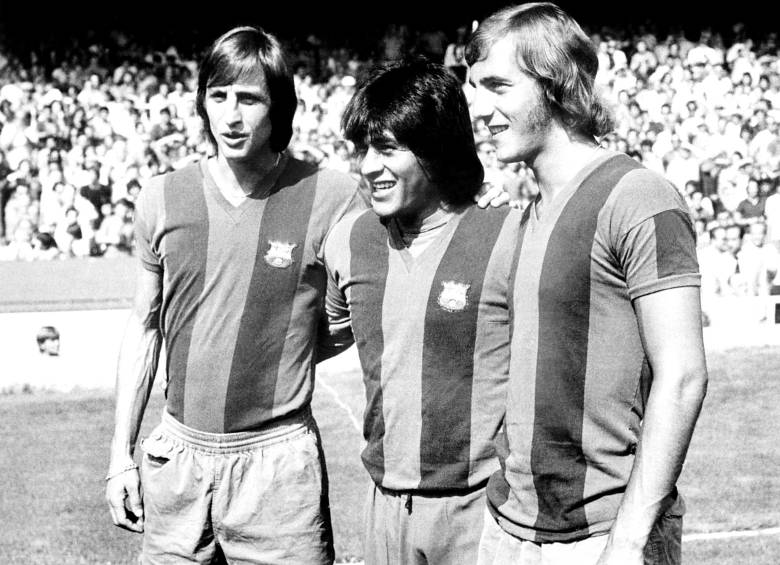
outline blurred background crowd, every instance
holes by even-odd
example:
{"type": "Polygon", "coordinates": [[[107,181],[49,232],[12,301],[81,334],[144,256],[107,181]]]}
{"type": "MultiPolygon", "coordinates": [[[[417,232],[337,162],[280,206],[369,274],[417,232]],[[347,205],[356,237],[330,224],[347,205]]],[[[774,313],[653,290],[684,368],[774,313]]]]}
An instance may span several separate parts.
{"type": "MultiPolygon", "coordinates": [[[[0,261],[58,260],[73,257],[112,257],[133,254],[132,216],[136,197],[149,177],[185,166],[211,152],[194,107],[199,48],[194,44],[173,44],[159,49],[126,33],[112,32],[84,41],[45,43],[20,53],[0,44],[0,261]]],[[[616,116],[616,129],[601,141],[605,147],[624,152],[667,177],[689,204],[697,234],[705,302],[719,296],[767,296],[780,293],[780,193],[780,62],[776,33],[749,34],[740,23],[723,32],[710,30],[659,32],[646,25],[588,30],[599,51],[600,64],[597,83],[616,116]]],[[[463,52],[471,26],[445,30],[389,24],[378,41],[353,46],[311,36],[285,40],[299,100],[290,150],[297,157],[359,177],[359,164],[340,132],[341,115],[363,70],[376,62],[416,53],[444,63],[463,83],[466,96],[471,98],[463,52]]],[[[538,193],[532,173],[522,164],[505,165],[497,161],[486,123],[474,120],[474,133],[487,184],[504,187],[517,207],[525,207],[538,193]]]]}

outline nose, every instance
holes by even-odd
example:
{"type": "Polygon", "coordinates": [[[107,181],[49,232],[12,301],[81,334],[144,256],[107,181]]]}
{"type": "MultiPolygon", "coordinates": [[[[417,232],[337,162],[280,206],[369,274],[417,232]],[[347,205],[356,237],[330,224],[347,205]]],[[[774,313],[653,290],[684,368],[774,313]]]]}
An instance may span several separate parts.
{"type": "Polygon", "coordinates": [[[226,97],[224,115],[225,120],[230,126],[241,121],[241,117],[239,105],[237,97],[234,92],[228,92],[226,97]]]}
{"type": "Polygon", "coordinates": [[[473,121],[480,119],[484,120],[486,124],[490,122],[494,109],[492,103],[491,97],[485,88],[478,86],[475,89],[470,110],[473,121]]]}
{"type": "Polygon", "coordinates": [[[383,168],[379,154],[375,149],[369,146],[364,157],[363,158],[361,164],[361,174],[369,180],[377,177],[382,172],[383,168]]]}

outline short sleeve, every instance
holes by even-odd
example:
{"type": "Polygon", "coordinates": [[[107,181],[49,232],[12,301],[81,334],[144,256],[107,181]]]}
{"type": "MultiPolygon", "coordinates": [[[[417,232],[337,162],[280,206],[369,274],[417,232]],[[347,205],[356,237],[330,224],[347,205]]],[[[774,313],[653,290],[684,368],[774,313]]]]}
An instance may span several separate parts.
{"type": "Polygon", "coordinates": [[[661,177],[651,171],[639,170],[628,174],[617,185],[612,205],[610,233],[615,255],[625,278],[629,295],[632,300],[644,295],[671,288],[687,286],[700,286],[701,282],[695,244],[695,234],[690,215],[684,202],[675,189],[661,177]]]}
{"type": "Polygon", "coordinates": [[[134,219],[134,232],[137,252],[142,265],[145,269],[158,274],[163,270],[159,255],[155,252],[154,237],[158,218],[162,216],[159,196],[162,190],[162,181],[158,178],[153,178],[140,191],[135,210],[134,219]]]}

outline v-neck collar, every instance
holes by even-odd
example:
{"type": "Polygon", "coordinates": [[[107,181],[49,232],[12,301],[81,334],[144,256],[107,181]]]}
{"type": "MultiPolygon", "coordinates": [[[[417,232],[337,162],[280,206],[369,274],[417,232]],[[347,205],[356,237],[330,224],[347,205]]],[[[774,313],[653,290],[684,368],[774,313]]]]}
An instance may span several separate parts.
{"type": "Polygon", "coordinates": [[[454,212],[445,225],[439,228],[435,239],[424,249],[420,255],[414,257],[404,242],[402,234],[397,222],[394,218],[387,221],[386,226],[388,233],[388,245],[397,252],[401,258],[406,270],[407,274],[415,271],[418,266],[426,263],[429,257],[440,252],[441,248],[450,241],[450,237],[458,225],[461,219],[470,208],[468,206],[463,210],[454,212]]]}
{"type": "Polygon", "coordinates": [[[205,159],[200,162],[200,170],[204,180],[204,184],[206,189],[234,223],[239,221],[247,211],[263,205],[263,202],[273,195],[279,189],[278,184],[279,179],[288,165],[289,159],[286,153],[282,153],[279,163],[270,174],[270,176],[263,179],[263,184],[271,189],[261,195],[257,193],[257,190],[249,194],[240,204],[236,205],[232,204],[222,193],[208,167],[208,159],[205,159]]]}
{"type": "Polygon", "coordinates": [[[563,208],[585,179],[599,166],[617,155],[615,152],[604,150],[591,161],[581,168],[559,193],[555,197],[551,202],[545,202],[544,210],[541,218],[538,213],[537,207],[542,198],[541,192],[537,195],[532,204],[531,214],[534,224],[546,223],[552,218],[557,218],[559,211],[563,208]]]}

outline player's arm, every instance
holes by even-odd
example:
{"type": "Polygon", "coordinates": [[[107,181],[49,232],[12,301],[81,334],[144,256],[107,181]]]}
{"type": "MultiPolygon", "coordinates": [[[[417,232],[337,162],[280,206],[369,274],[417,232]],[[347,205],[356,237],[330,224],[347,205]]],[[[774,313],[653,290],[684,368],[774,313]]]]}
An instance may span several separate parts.
{"type": "Polygon", "coordinates": [[[327,286],[324,312],[324,316],[321,322],[317,345],[317,362],[321,362],[342,352],[351,346],[354,342],[351,325],[351,316],[345,295],[339,285],[336,277],[326,263],[327,277],[327,286]]]}
{"type": "Polygon", "coordinates": [[[350,347],[354,342],[351,324],[351,314],[343,286],[340,282],[341,276],[339,265],[345,263],[345,253],[349,248],[349,237],[351,220],[361,213],[362,207],[358,207],[347,213],[348,218],[341,221],[330,230],[323,243],[322,250],[322,258],[327,274],[327,279],[323,313],[321,320],[317,346],[317,362],[323,361],[340,353],[350,347]]]}
{"type": "Polygon", "coordinates": [[[139,473],[133,462],[134,450],[143,416],[151,391],[159,360],[162,337],[159,327],[159,318],[162,299],[162,274],[140,267],[134,301],[121,345],[117,370],[116,391],[115,428],[111,446],[106,495],[114,524],[120,527],[137,532],[143,531],[143,507],[141,502],[139,473]],[[129,512],[125,506],[126,498],[129,503],[129,512]]]}
{"type": "Polygon", "coordinates": [[[693,285],[664,290],[639,297],[634,302],[644,347],[653,373],[653,381],[644,417],[642,431],[636,457],[629,482],[604,553],[598,564],[643,564],[643,552],[653,525],[667,506],[682,467],[707,388],[707,372],[702,337],[699,289],[693,285]]]}

